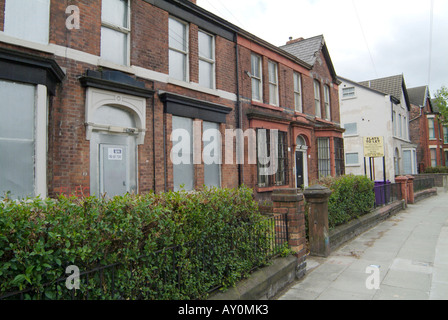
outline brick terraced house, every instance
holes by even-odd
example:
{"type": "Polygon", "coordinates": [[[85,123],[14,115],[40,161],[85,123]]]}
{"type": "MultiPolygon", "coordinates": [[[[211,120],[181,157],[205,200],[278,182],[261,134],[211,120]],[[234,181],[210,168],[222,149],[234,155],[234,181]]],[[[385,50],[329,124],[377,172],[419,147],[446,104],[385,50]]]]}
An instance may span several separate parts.
{"type": "Polygon", "coordinates": [[[304,44],[314,57],[309,61],[283,48],[276,47],[186,0],[74,0],[69,3],[53,0],[41,0],[30,3],[24,0],[0,0],[0,106],[3,116],[0,120],[0,193],[9,192],[12,198],[32,196],[54,196],[58,194],[95,195],[106,193],[110,196],[131,192],[142,193],[184,189],[191,190],[205,186],[234,188],[243,183],[256,189],[259,198],[263,198],[276,188],[301,186],[318,177],[343,173],[343,157],[342,130],[339,125],[338,82],[323,37],[313,38],[311,49],[306,39],[289,45],[304,44]],[[269,177],[257,174],[263,164],[237,163],[235,154],[231,162],[208,163],[196,155],[211,149],[224,159],[226,131],[250,129],[278,129],[279,171],[269,177]],[[172,161],[180,146],[182,157],[192,161],[177,162],[172,161]],[[186,138],[198,137],[198,142],[186,138]]]}
{"type": "Polygon", "coordinates": [[[439,118],[440,115],[436,107],[432,104],[428,85],[408,89],[409,96],[411,104],[411,109],[410,132],[412,142],[417,144],[417,151],[418,173],[424,173],[426,168],[441,166],[447,166],[448,162],[448,127],[443,125],[439,118]]]}

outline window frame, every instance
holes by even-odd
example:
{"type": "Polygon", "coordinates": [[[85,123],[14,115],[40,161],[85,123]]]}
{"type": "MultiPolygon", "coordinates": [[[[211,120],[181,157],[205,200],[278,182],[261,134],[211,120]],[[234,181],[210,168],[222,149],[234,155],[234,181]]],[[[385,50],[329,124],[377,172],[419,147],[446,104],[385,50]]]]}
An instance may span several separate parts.
{"type": "Polygon", "coordinates": [[[215,35],[212,34],[200,29],[199,31],[198,29],[198,57],[199,61],[198,66],[198,80],[199,84],[201,84],[201,80],[200,75],[201,75],[200,68],[200,61],[202,61],[211,65],[211,86],[204,86],[211,89],[215,89],[216,87],[216,39],[215,35]],[[201,56],[200,47],[200,39],[199,34],[201,33],[210,37],[211,37],[211,48],[210,48],[212,55],[212,59],[205,57],[201,56]]]}
{"type": "Polygon", "coordinates": [[[294,93],[294,97],[295,111],[301,113],[303,113],[303,109],[302,92],[302,82],[301,75],[298,71],[293,73],[294,93]]]}
{"type": "MultiPolygon", "coordinates": [[[[45,25],[42,27],[46,27],[45,32],[46,32],[44,41],[40,41],[36,40],[35,35],[36,33],[34,29],[33,32],[27,32],[28,36],[22,37],[17,35],[17,32],[10,32],[9,28],[17,25],[10,25],[10,21],[16,21],[15,17],[11,18],[11,14],[8,10],[9,6],[7,5],[13,3],[17,5],[17,0],[4,0],[4,12],[3,31],[6,35],[23,40],[48,45],[50,40],[50,21],[51,11],[50,13],[51,5],[51,0],[48,0],[48,4],[46,10],[46,15],[42,20],[45,21],[45,25]]],[[[23,10],[23,6],[19,9],[23,10]]],[[[33,11],[33,15],[35,14],[33,11]]],[[[25,30],[20,30],[23,31],[25,30]]]]}
{"type": "Polygon", "coordinates": [[[169,67],[168,73],[169,77],[170,77],[177,80],[185,82],[189,82],[189,68],[189,57],[190,53],[189,38],[189,23],[186,22],[173,16],[169,16],[168,23],[168,38],[170,38],[170,31],[169,24],[170,20],[176,21],[177,22],[181,24],[185,27],[185,47],[186,51],[181,50],[170,46],[170,41],[168,41],[168,54],[172,51],[183,55],[183,59],[185,62],[184,79],[180,79],[176,77],[173,76],[170,72],[171,63],[170,54],[168,57],[168,69],[169,67]]]}
{"type": "Polygon", "coordinates": [[[259,54],[252,53],[251,56],[251,74],[250,72],[251,80],[251,91],[252,99],[253,101],[262,102],[263,100],[263,77],[262,62],[262,58],[259,54]],[[258,66],[259,76],[256,76],[254,73],[252,59],[254,59],[255,57],[258,61],[257,66],[258,66]],[[254,81],[256,81],[258,85],[259,98],[254,97],[254,81]]]}
{"type": "Polygon", "coordinates": [[[342,88],[342,99],[356,98],[356,88],[353,86],[351,87],[342,88]],[[347,92],[348,90],[348,94],[347,92]]]}
{"type": "Polygon", "coordinates": [[[47,197],[47,165],[48,131],[49,94],[46,86],[39,84],[32,84],[19,81],[13,81],[4,79],[0,79],[0,83],[4,82],[21,86],[26,86],[33,87],[34,95],[34,99],[32,107],[33,113],[33,135],[32,139],[25,139],[5,138],[4,140],[28,141],[33,143],[33,157],[34,161],[33,166],[33,190],[33,194],[27,195],[18,195],[18,198],[23,198],[29,196],[35,197],[39,196],[43,198],[47,197]]]}
{"type": "Polygon", "coordinates": [[[317,143],[318,159],[318,175],[319,179],[324,177],[331,176],[331,161],[330,138],[328,137],[318,137],[316,143],[317,143]],[[325,140],[326,147],[325,145],[325,150],[323,150],[324,148],[321,142],[324,142],[325,140]]]}
{"type": "MultiPolygon", "coordinates": [[[[100,45],[100,54],[101,58],[113,63],[126,66],[130,66],[131,36],[131,0],[125,0],[127,4],[126,7],[126,18],[127,26],[125,27],[119,26],[109,22],[103,20],[103,16],[101,14],[101,29],[105,28],[125,35],[126,37],[126,48],[123,48],[125,57],[123,64],[117,62],[104,57],[102,47],[102,39],[100,45]]],[[[101,31],[101,40],[103,36],[103,31],[101,31]]],[[[102,6],[103,4],[105,2],[102,2],[102,6]]]]}
{"type": "Polygon", "coordinates": [[[324,85],[324,94],[325,116],[325,120],[331,121],[331,101],[330,88],[328,85],[324,85]]]}
{"type": "Polygon", "coordinates": [[[345,153],[345,162],[346,166],[358,166],[360,165],[359,158],[359,152],[349,152],[345,153]],[[349,159],[348,155],[356,155],[356,163],[351,161],[349,163],[348,159],[349,159]]]}
{"type": "Polygon", "coordinates": [[[320,83],[319,81],[315,79],[313,82],[314,92],[315,114],[315,116],[321,118],[322,118],[321,102],[320,89],[320,83]]]}
{"type": "Polygon", "coordinates": [[[431,117],[429,118],[428,119],[428,136],[429,140],[436,140],[435,118],[431,117]],[[431,130],[433,134],[432,136],[431,134],[431,130]],[[431,125],[432,123],[432,127],[431,125]]]}
{"type": "Polygon", "coordinates": [[[270,150],[271,152],[271,143],[270,139],[271,133],[271,129],[256,128],[256,133],[257,141],[256,145],[257,151],[257,186],[261,188],[272,187],[285,186],[289,185],[288,164],[288,132],[278,130],[277,148],[279,156],[277,160],[277,172],[271,175],[261,175],[259,170],[265,166],[259,162],[258,137],[258,130],[265,130],[266,134],[266,151],[269,152],[269,156],[271,157],[270,150]],[[283,152],[280,150],[283,149],[283,152]],[[282,157],[279,155],[283,155],[282,157]]]}
{"type": "Polygon", "coordinates": [[[344,136],[350,137],[351,136],[355,136],[359,135],[358,132],[357,122],[353,122],[351,123],[346,123],[344,124],[344,128],[346,131],[344,132],[344,136]],[[354,131],[353,134],[351,129],[349,132],[347,132],[350,127],[350,129],[354,128],[354,131]]]}
{"type": "Polygon", "coordinates": [[[269,104],[275,106],[279,106],[279,86],[278,67],[278,63],[269,60],[268,63],[268,72],[269,94],[269,104]],[[275,68],[274,69],[274,79],[271,78],[271,67],[275,68]]]}
{"type": "MultiPolygon", "coordinates": [[[[203,148],[210,145],[210,144],[214,143],[218,150],[219,154],[219,163],[207,164],[204,162],[203,166],[204,168],[204,185],[208,187],[212,187],[214,186],[207,182],[207,176],[208,172],[205,168],[213,168],[213,166],[217,166],[217,173],[219,182],[218,183],[219,185],[213,187],[222,188],[222,143],[221,139],[217,137],[217,140],[209,141],[208,142],[204,141],[204,133],[208,130],[216,130],[216,134],[217,132],[220,137],[220,124],[215,122],[207,121],[202,121],[202,140],[203,148]],[[204,127],[208,125],[211,126],[216,126],[216,128],[209,128],[207,129],[204,127]]],[[[202,149],[202,154],[204,151],[202,149]]]]}

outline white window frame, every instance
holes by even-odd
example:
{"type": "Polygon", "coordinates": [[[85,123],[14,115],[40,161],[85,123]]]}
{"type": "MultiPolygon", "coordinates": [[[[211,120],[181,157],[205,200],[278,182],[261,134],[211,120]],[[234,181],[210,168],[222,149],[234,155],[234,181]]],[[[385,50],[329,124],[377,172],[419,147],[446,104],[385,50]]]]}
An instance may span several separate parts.
{"type": "MultiPolygon", "coordinates": [[[[206,86],[207,88],[214,89],[216,88],[216,66],[215,37],[214,35],[199,29],[198,34],[198,54],[199,60],[207,63],[211,65],[212,74],[210,75],[212,80],[211,86],[206,86]],[[202,56],[201,55],[199,48],[199,33],[201,33],[211,37],[211,46],[212,59],[202,56]]],[[[201,82],[200,77],[200,71],[199,72],[199,83],[201,82]]],[[[200,69],[200,64],[198,65],[199,71],[200,69]]]]}
{"type": "Polygon", "coordinates": [[[434,117],[428,117],[428,134],[429,140],[436,140],[436,136],[435,119],[434,117]],[[433,132],[433,136],[431,136],[431,128],[433,132]],[[432,124],[432,129],[431,126],[431,122],[432,124]]]}
{"type": "Polygon", "coordinates": [[[346,152],[345,157],[346,162],[345,163],[346,166],[358,166],[360,165],[359,158],[359,152],[346,152]],[[348,159],[348,155],[356,155],[357,159],[356,163],[350,163],[346,160],[348,159]]]}
{"type": "Polygon", "coordinates": [[[103,20],[103,17],[101,17],[101,28],[106,28],[116,32],[123,33],[126,37],[126,48],[123,48],[125,57],[123,63],[117,63],[117,61],[112,61],[104,57],[103,53],[102,48],[100,54],[101,58],[114,63],[120,65],[130,66],[130,48],[131,18],[131,7],[130,0],[126,0],[127,4],[127,9],[126,16],[127,26],[123,27],[114,24],[103,20]]]}
{"type": "MultiPolygon", "coordinates": [[[[16,12],[14,5],[17,5],[18,1],[16,0],[6,0],[4,6],[4,33],[7,35],[24,40],[43,44],[48,45],[49,41],[50,15],[51,0],[48,0],[48,7],[46,12],[46,16],[42,18],[42,23],[39,23],[39,27],[41,27],[46,31],[45,39],[36,39],[36,30],[31,28],[35,28],[29,24],[25,23],[19,23],[19,30],[13,29],[17,27],[17,21],[21,19],[13,15],[10,11],[13,7],[13,12],[20,15],[21,17],[25,16],[24,10],[32,10],[32,7],[28,6],[19,6],[20,12],[16,12]]],[[[37,13],[33,12],[32,14],[34,15],[37,13]]]]}
{"type": "Polygon", "coordinates": [[[342,88],[342,98],[344,99],[355,98],[356,96],[356,88],[353,86],[354,87],[350,87],[342,88]]]}
{"type": "Polygon", "coordinates": [[[262,57],[259,55],[252,53],[251,56],[251,74],[250,72],[251,78],[252,98],[252,100],[260,102],[262,102],[263,98],[263,89],[262,82],[263,84],[262,77],[263,79],[262,62],[262,57]],[[254,71],[252,68],[253,64],[252,63],[252,59],[254,58],[258,59],[258,68],[259,74],[258,78],[254,73],[254,71]],[[254,87],[254,80],[258,85],[259,93],[259,97],[254,97],[254,90],[253,85],[254,87]]]}
{"type": "MultiPolygon", "coordinates": [[[[203,135],[202,139],[204,147],[203,148],[202,153],[204,153],[205,148],[210,145],[215,146],[215,149],[218,149],[218,159],[219,157],[218,163],[212,163],[216,165],[218,178],[218,186],[214,186],[214,187],[221,188],[222,184],[222,144],[220,130],[220,125],[221,124],[207,121],[202,121],[202,129],[203,135]],[[211,125],[217,127],[210,130],[216,130],[215,135],[211,135],[215,139],[212,141],[205,141],[204,139],[206,135],[204,134],[210,129],[205,129],[206,124],[211,125]]],[[[204,185],[209,187],[213,187],[207,179],[207,173],[206,168],[210,165],[206,161],[206,156],[204,156],[204,185]]]]}
{"type": "Polygon", "coordinates": [[[278,65],[277,63],[272,61],[268,61],[268,68],[269,80],[268,78],[269,84],[269,104],[275,106],[279,106],[279,94],[278,65]],[[272,79],[271,75],[271,67],[275,68],[274,69],[274,74],[272,79]]]}
{"type": "Polygon", "coordinates": [[[348,123],[344,124],[344,127],[346,130],[344,133],[344,136],[357,136],[358,134],[358,132],[357,123],[355,122],[351,123],[348,123]],[[354,128],[354,132],[352,134],[351,129],[349,133],[347,133],[347,129],[347,128],[351,128],[350,129],[354,128]]]}
{"type": "MultiPolygon", "coordinates": [[[[184,25],[185,29],[185,43],[186,51],[185,51],[169,46],[169,51],[173,51],[182,54],[185,61],[185,77],[184,79],[180,79],[173,77],[169,72],[169,76],[177,80],[185,82],[189,82],[189,25],[188,23],[177,18],[173,16],[169,16],[169,20],[174,20],[184,25]]],[[[168,32],[170,32],[169,30],[168,28],[168,32]]]]}
{"type": "Polygon", "coordinates": [[[315,109],[315,113],[316,117],[322,118],[321,104],[320,89],[320,83],[318,80],[314,80],[313,82],[314,90],[314,95],[315,109]]]}
{"type": "MultiPolygon", "coordinates": [[[[35,97],[33,109],[34,111],[34,178],[33,176],[34,184],[34,193],[32,196],[38,196],[42,198],[47,198],[47,164],[48,142],[47,135],[49,100],[47,87],[39,84],[40,85],[30,85],[35,87],[35,97]]],[[[23,84],[20,82],[16,82],[12,81],[12,83],[23,84]]],[[[11,82],[11,81],[0,79],[2,81],[11,82]]]]}
{"type": "Polygon", "coordinates": [[[295,111],[301,113],[303,113],[302,91],[302,83],[301,74],[297,72],[294,72],[293,75],[294,91],[294,95],[295,111]]]}
{"type": "Polygon", "coordinates": [[[448,144],[448,126],[443,126],[443,140],[444,144],[448,144]]]}
{"type": "Polygon", "coordinates": [[[430,152],[430,159],[431,167],[437,167],[437,147],[435,146],[436,147],[431,147],[429,148],[430,152]],[[433,155],[433,150],[434,152],[434,158],[433,155]]]}
{"type": "Polygon", "coordinates": [[[328,85],[324,85],[324,95],[325,113],[325,120],[331,121],[331,101],[330,92],[330,88],[328,85]]]}

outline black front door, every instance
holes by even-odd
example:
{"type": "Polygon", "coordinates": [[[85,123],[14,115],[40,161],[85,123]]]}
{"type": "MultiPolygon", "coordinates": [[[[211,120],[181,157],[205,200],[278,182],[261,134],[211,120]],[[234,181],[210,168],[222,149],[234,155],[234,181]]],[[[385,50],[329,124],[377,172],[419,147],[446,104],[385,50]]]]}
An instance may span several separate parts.
{"type": "Polygon", "coordinates": [[[304,184],[304,177],[303,158],[303,152],[296,151],[296,164],[297,188],[302,188],[302,187],[304,184]]]}

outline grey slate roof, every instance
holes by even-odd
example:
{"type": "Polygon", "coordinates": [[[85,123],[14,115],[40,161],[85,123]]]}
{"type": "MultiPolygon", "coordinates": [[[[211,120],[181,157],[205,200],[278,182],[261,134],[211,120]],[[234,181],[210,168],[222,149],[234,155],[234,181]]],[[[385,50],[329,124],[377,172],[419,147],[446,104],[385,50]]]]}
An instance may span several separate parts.
{"type": "Polygon", "coordinates": [[[393,76],[382,78],[359,82],[360,84],[365,86],[393,96],[397,99],[401,100],[403,77],[402,75],[393,76]]]}
{"type": "Polygon", "coordinates": [[[405,83],[403,75],[397,75],[393,76],[365,81],[363,81],[358,83],[370,88],[374,89],[392,96],[398,100],[401,101],[402,96],[402,92],[405,98],[404,102],[407,106],[408,110],[410,110],[410,102],[407,89],[405,83]]]}
{"type": "Polygon", "coordinates": [[[285,45],[280,47],[280,48],[293,55],[313,66],[316,61],[317,57],[316,53],[320,52],[320,51],[325,43],[323,35],[316,36],[306,39],[290,44],[285,45]]]}
{"type": "Polygon", "coordinates": [[[427,95],[427,86],[420,86],[422,87],[409,88],[408,91],[409,98],[411,103],[417,106],[424,106],[427,95]]]}

